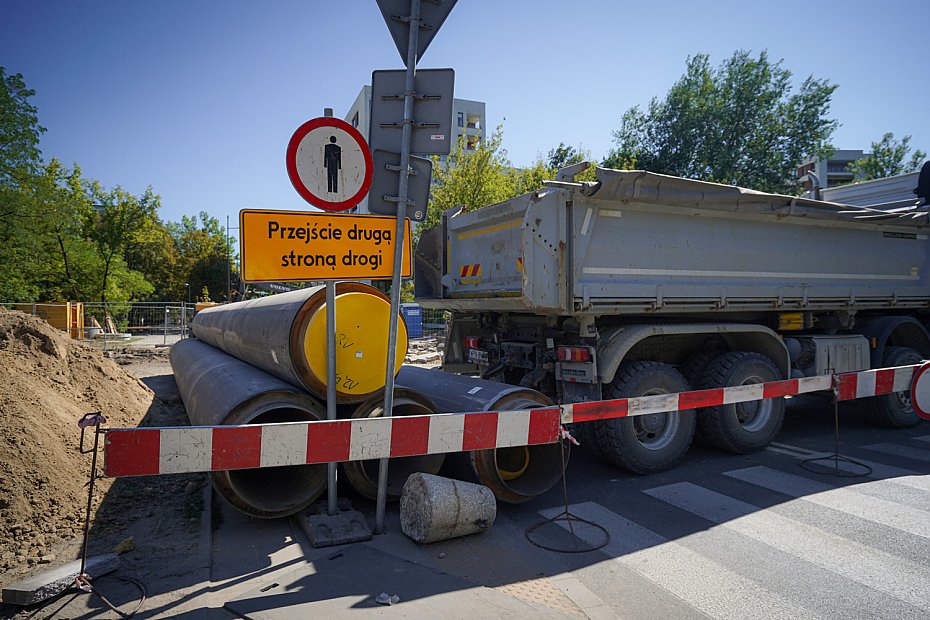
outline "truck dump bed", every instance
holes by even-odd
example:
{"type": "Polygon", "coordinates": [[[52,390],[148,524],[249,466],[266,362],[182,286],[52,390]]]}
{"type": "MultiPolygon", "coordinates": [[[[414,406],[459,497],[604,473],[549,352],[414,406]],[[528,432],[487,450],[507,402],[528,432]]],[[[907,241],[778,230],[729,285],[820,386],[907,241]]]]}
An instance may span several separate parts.
{"type": "Polygon", "coordinates": [[[927,308],[930,301],[927,268],[927,216],[862,218],[869,213],[847,206],[638,171],[596,170],[597,182],[574,187],[550,187],[469,213],[444,216],[442,224],[424,233],[417,249],[416,296],[422,306],[455,310],[492,310],[551,315],[603,315],[807,309],[927,308]]]}

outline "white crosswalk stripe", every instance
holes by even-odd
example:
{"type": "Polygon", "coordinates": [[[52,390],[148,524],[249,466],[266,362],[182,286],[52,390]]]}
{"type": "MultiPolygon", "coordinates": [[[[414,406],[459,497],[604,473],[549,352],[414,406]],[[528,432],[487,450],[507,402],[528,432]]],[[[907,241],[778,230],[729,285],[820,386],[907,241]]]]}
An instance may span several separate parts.
{"type": "MultiPolygon", "coordinates": [[[[611,540],[603,550],[610,557],[668,591],[701,612],[713,618],[767,618],[778,619],[815,617],[812,612],[676,542],[671,541],[593,502],[586,502],[570,506],[571,513],[602,525],[610,532],[611,540]]],[[[563,509],[555,508],[539,512],[549,518],[559,514],[563,509]]],[[[579,530],[583,539],[587,530],[579,530]]],[[[593,534],[588,542],[595,542],[593,534]]]]}
{"type": "MultiPolygon", "coordinates": [[[[912,470],[888,465],[874,461],[857,457],[855,461],[872,469],[867,478],[872,479],[877,479],[925,491],[930,491],[930,476],[920,474],[912,470]]],[[[821,458],[820,464],[826,472],[834,467],[845,473],[857,473],[862,472],[862,468],[857,464],[829,458],[832,454],[824,452],[814,452],[798,446],[773,442],[766,450],[786,455],[799,460],[821,458]]],[[[914,438],[917,439],[930,441],[930,436],[914,438]]]]}
{"type": "Polygon", "coordinates": [[[898,557],[744,502],[690,483],[683,482],[647,490],[647,494],[718,525],[770,546],[782,552],[887,594],[930,613],[930,576],[924,568],[898,557]]]}
{"type": "MultiPolygon", "coordinates": [[[[930,512],[903,505],[895,502],[874,497],[855,491],[855,486],[847,488],[835,488],[828,484],[763,466],[758,466],[728,472],[724,475],[786,495],[856,516],[856,517],[926,538],[930,538],[930,512]]],[[[876,483],[863,483],[864,486],[876,483]]]]}

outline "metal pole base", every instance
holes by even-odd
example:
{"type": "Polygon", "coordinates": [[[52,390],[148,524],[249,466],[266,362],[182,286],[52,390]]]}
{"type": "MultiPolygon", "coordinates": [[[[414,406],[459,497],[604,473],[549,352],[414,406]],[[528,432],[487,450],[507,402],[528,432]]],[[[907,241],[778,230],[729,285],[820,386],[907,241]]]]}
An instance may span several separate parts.
{"type": "Polygon", "coordinates": [[[319,502],[308,509],[294,516],[301,528],[307,536],[312,547],[317,548],[346,544],[370,540],[372,536],[372,531],[362,513],[353,510],[348,500],[340,497],[338,509],[335,514],[329,514],[329,508],[326,502],[319,502]]]}

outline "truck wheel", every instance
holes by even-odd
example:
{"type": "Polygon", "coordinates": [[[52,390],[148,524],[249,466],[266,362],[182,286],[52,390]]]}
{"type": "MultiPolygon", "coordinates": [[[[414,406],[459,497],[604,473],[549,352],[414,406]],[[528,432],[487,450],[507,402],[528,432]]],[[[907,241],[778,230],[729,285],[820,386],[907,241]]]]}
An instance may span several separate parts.
{"type": "MultiPolygon", "coordinates": [[[[903,391],[872,397],[865,399],[867,406],[877,421],[884,426],[892,428],[904,428],[916,425],[921,420],[912,405],[909,391],[903,391]]],[[[882,360],[884,367],[889,367],[903,366],[922,363],[923,358],[916,350],[906,347],[900,347],[890,346],[885,349],[882,360]]]]}
{"type": "Polygon", "coordinates": [[[579,448],[587,452],[597,458],[602,460],[605,458],[601,450],[597,440],[596,425],[596,421],[576,423],[571,425],[570,432],[580,444],[579,448]]]}
{"type": "MultiPolygon", "coordinates": [[[[696,389],[700,382],[701,377],[708,364],[715,358],[721,354],[719,350],[712,350],[697,353],[686,359],[678,368],[679,372],[684,376],[689,385],[696,389]]],[[[695,438],[699,443],[706,445],[710,444],[710,440],[704,436],[700,422],[700,418],[703,414],[703,408],[696,411],[698,419],[695,438]]]]}
{"type": "MultiPolygon", "coordinates": [[[[784,398],[772,398],[764,400],[722,405],[702,409],[698,416],[698,423],[703,437],[716,447],[736,453],[746,453],[762,449],[774,440],[781,428],[784,418],[784,398]]],[[[782,378],[777,366],[766,356],[749,352],[728,352],[717,357],[707,365],[698,383],[698,389],[708,389],[756,384],[777,381],[782,378]]]]}
{"type": "MultiPolygon", "coordinates": [[[[694,410],[643,415],[595,422],[598,444],[605,460],[635,473],[646,474],[664,471],[675,467],[685,456],[692,440],[695,428],[694,410]]],[[[605,388],[605,399],[614,399],[682,392],[690,389],[684,377],[671,366],[656,362],[637,361],[621,364],[613,381],[605,388]]]]}

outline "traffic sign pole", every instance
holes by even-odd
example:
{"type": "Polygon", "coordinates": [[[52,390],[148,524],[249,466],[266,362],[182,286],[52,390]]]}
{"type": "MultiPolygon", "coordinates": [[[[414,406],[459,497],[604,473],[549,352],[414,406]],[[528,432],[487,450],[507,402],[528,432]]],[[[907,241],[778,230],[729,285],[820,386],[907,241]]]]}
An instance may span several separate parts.
{"type": "MultiPolygon", "coordinates": [[[[328,361],[327,366],[327,420],[333,421],[337,418],[336,361],[336,337],[335,280],[326,280],[325,285],[326,319],[327,327],[326,333],[328,361]]],[[[330,516],[338,515],[337,502],[337,463],[328,463],[327,468],[327,511],[330,516]]],[[[332,108],[324,108],[324,117],[332,117],[333,112],[332,108]]]]}
{"type": "MultiPolygon", "coordinates": [[[[394,261],[394,270],[392,278],[390,322],[388,341],[384,409],[383,416],[392,416],[394,389],[394,349],[396,345],[398,316],[400,309],[401,277],[407,197],[408,193],[410,153],[413,124],[413,110],[418,39],[420,22],[420,0],[411,0],[408,25],[409,31],[406,65],[406,74],[404,100],[404,118],[403,122],[397,210],[394,261]]],[[[381,458],[379,464],[379,469],[376,511],[376,533],[385,533],[384,526],[389,459],[381,458]]]]}

